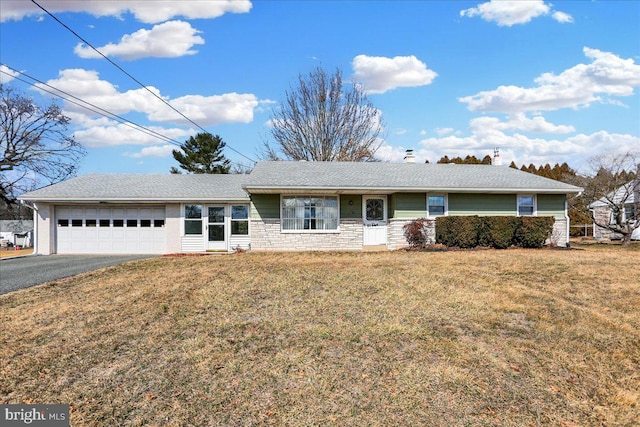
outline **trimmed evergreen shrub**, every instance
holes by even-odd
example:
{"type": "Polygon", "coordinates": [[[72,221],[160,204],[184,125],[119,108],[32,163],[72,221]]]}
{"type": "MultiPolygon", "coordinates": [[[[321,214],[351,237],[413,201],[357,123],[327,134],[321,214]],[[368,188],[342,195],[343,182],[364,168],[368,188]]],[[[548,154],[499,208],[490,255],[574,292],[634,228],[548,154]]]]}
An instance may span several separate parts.
{"type": "Polygon", "coordinates": [[[520,222],[515,234],[515,241],[517,245],[526,248],[540,248],[544,246],[545,241],[551,237],[553,231],[554,217],[520,217],[520,222]]]}
{"type": "Polygon", "coordinates": [[[452,222],[453,232],[455,236],[455,246],[462,248],[473,248],[478,246],[478,230],[480,219],[478,216],[460,216],[458,217],[452,217],[456,219],[452,222]]]}
{"type": "Polygon", "coordinates": [[[436,220],[436,242],[450,247],[471,248],[478,246],[478,226],[480,222],[480,218],[476,216],[451,216],[449,217],[438,217],[436,220]]]}
{"type": "Polygon", "coordinates": [[[492,217],[484,217],[482,220],[482,234],[479,238],[479,240],[483,245],[492,247],[498,249],[505,249],[511,246],[513,243],[515,232],[518,226],[519,218],[517,217],[501,216],[494,216],[492,217]]]}
{"type": "Polygon", "coordinates": [[[531,217],[497,216],[484,217],[472,216],[453,216],[449,217],[437,217],[436,222],[436,241],[449,247],[472,248],[479,245],[501,249],[505,249],[513,245],[517,245],[526,248],[539,248],[543,246],[545,241],[550,238],[555,220],[551,217],[531,217]]]}

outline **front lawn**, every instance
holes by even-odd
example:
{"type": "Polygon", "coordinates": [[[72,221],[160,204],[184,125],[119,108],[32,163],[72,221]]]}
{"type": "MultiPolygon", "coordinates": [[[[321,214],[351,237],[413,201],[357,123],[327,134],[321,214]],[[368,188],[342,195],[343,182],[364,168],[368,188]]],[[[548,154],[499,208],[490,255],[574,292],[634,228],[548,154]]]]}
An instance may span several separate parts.
{"type": "Polygon", "coordinates": [[[632,426],[640,413],[640,286],[637,251],[609,250],[496,250],[443,252],[240,254],[225,256],[159,258],[133,262],[10,294],[0,296],[0,403],[70,403],[72,426],[141,425],[418,426],[494,425],[507,426],[632,426]]]}

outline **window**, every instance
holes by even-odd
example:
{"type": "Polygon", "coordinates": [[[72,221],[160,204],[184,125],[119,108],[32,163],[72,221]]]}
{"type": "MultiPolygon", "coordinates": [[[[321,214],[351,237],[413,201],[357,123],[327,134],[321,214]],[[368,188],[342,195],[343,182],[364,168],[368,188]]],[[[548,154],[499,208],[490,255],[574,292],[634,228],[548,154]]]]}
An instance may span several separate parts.
{"type": "Polygon", "coordinates": [[[446,195],[428,195],[427,209],[427,213],[428,217],[444,216],[446,213],[446,195]]]}
{"type": "Polygon", "coordinates": [[[530,216],[534,215],[535,209],[535,197],[532,195],[519,195],[517,201],[517,214],[520,216],[530,216]]]}
{"type": "Polygon", "coordinates": [[[249,209],[248,205],[231,205],[231,235],[249,235],[249,227],[248,223],[249,209]]]}
{"type": "Polygon", "coordinates": [[[96,227],[97,224],[97,220],[95,219],[86,219],[85,224],[86,227],[96,227]]]}
{"type": "Polygon", "coordinates": [[[625,221],[630,222],[635,222],[635,217],[636,213],[635,211],[635,207],[633,203],[629,203],[624,205],[624,215],[625,221]]]}
{"type": "Polygon", "coordinates": [[[114,219],[113,222],[113,227],[123,227],[124,225],[124,220],[122,219],[114,219]]]}
{"type": "Polygon", "coordinates": [[[99,222],[99,226],[102,227],[109,227],[110,225],[110,220],[108,219],[100,219],[99,222]]]}
{"type": "Polygon", "coordinates": [[[67,219],[58,219],[58,226],[61,227],[68,227],[69,225],[69,220],[67,219]]]}
{"type": "Polygon", "coordinates": [[[184,223],[185,231],[185,235],[202,235],[202,205],[185,205],[185,219],[184,223]]]}
{"type": "Polygon", "coordinates": [[[149,219],[141,219],[140,222],[140,226],[144,228],[151,227],[151,220],[149,219]]]}
{"type": "Polygon", "coordinates": [[[127,219],[126,223],[127,227],[136,227],[138,226],[138,222],[137,219],[127,219]]]}
{"type": "Polygon", "coordinates": [[[154,227],[164,227],[165,223],[165,221],[161,219],[155,219],[154,222],[154,227]]]}
{"type": "Polygon", "coordinates": [[[81,219],[72,219],[71,222],[72,227],[82,227],[83,224],[83,220],[81,219]]]}
{"type": "Polygon", "coordinates": [[[286,196],[282,198],[282,230],[338,230],[338,198],[329,196],[323,197],[299,196],[286,196]]]}

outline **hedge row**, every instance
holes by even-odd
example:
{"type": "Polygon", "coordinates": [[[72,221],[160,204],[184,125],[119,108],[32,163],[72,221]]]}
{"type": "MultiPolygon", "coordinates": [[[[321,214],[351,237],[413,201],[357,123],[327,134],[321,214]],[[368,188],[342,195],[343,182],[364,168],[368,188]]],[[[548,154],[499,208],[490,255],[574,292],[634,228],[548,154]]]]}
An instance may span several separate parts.
{"type": "Polygon", "coordinates": [[[478,246],[485,246],[500,249],[504,249],[514,245],[526,248],[539,248],[543,246],[545,241],[550,238],[553,230],[554,218],[550,217],[513,217],[503,216],[489,217],[467,216],[450,216],[448,217],[437,217],[436,222],[436,242],[450,247],[471,248],[478,246]]]}

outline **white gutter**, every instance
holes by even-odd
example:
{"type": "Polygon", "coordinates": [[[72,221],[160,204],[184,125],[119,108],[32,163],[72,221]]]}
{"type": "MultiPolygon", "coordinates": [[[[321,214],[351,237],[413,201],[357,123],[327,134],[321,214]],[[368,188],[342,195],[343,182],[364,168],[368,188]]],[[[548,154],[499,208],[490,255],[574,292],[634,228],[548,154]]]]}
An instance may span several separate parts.
{"type": "Polygon", "coordinates": [[[573,189],[523,188],[497,188],[493,187],[483,188],[440,187],[346,187],[342,186],[338,187],[287,186],[278,187],[264,186],[245,186],[244,189],[250,193],[257,194],[292,192],[333,192],[337,194],[360,194],[363,192],[374,194],[378,193],[407,192],[437,192],[460,193],[497,193],[501,194],[522,193],[565,194],[580,194],[584,189],[577,187],[573,189]]]}

